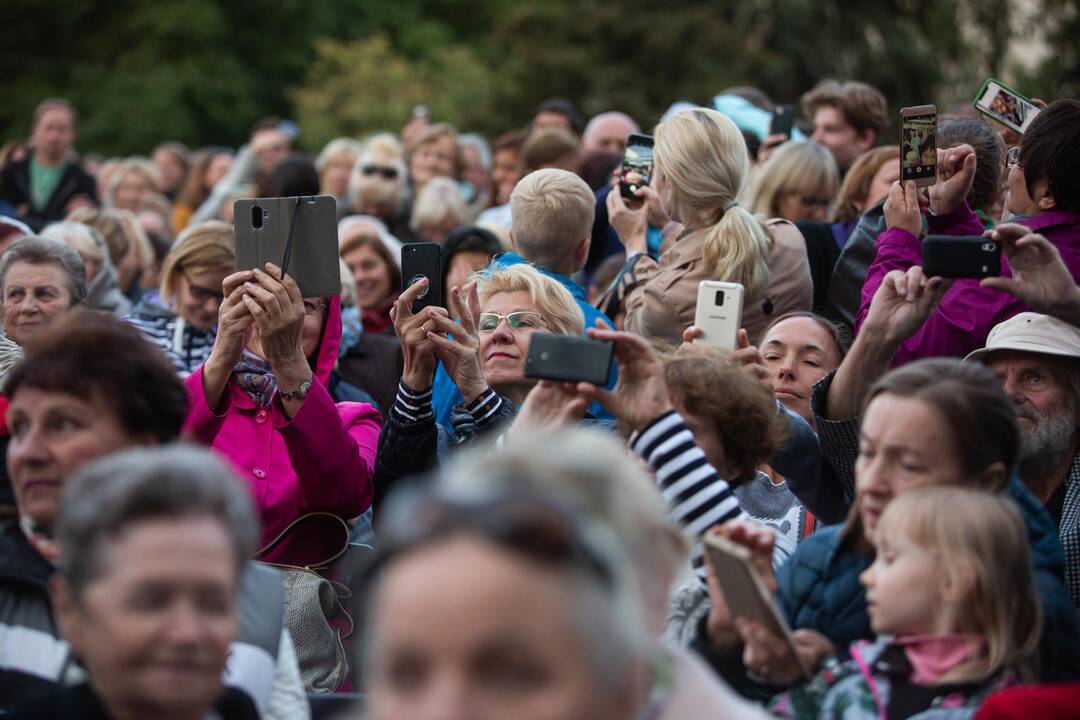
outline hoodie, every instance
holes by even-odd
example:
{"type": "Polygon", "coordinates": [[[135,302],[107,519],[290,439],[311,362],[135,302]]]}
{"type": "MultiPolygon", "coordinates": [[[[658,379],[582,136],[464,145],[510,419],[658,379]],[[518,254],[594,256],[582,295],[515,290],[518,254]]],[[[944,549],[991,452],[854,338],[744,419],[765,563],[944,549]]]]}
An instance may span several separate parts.
{"type": "MultiPolygon", "coordinates": [[[[359,516],[370,506],[373,495],[373,467],[382,422],[378,411],[364,403],[340,403],[335,405],[327,389],[341,340],[340,297],[331,297],[313,368],[312,386],[299,411],[290,421],[276,398],[268,408],[260,408],[235,382],[230,381],[218,413],[207,404],[203,387],[202,366],[185,381],[190,407],[184,430],[193,439],[210,446],[230,460],[238,473],[249,485],[261,518],[263,548],[291,523],[308,513],[325,512],[347,519],[359,516]]],[[[290,555],[290,544],[284,543],[260,559],[277,563],[308,565],[290,555]]],[[[336,527],[330,527],[325,538],[306,535],[303,543],[311,548],[331,547],[336,527]]]]}

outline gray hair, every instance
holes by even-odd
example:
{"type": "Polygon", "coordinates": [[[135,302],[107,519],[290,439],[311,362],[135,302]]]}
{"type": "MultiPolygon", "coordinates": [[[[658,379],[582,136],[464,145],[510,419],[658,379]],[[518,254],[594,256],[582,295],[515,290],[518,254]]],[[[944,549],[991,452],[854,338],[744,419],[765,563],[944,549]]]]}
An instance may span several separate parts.
{"type": "Polygon", "coordinates": [[[49,224],[41,232],[39,236],[63,241],[85,257],[88,256],[101,264],[110,259],[109,248],[104,236],[99,230],[85,223],[72,221],[63,221],[49,224]]]}
{"type": "Polygon", "coordinates": [[[137,523],[155,519],[181,519],[208,517],[218,521],[227,533],[233,553],[237,578],[255,551],[259,530],[253,504],[248,491],[222,461],[206,450],[191,446],[172,445],[160,447],[135,449],[114,454],[84,467],[65,484],[57,526],[57,537],[63,550],[59,568],[77,598],[91,581],[103,573],[103,546],[137,523]]]}
{"type": "Polygon", "coordinates": [[[481,165],[485,171],[490,171],[492,166],[492,152],[489,144],[484,137],[476,133],[463,134],[458,136],[458,144],[461,149],[467,148],[474,148],[479,153],[481,165]]]}
{"type": "Polygon", "coordinates": [[[87,297],[87,287],[84,262],[78,252],[61,240],[39,236],[27,236],[16,241],[0,258],[0,304],[2,304],[7,275],[13,265],[21,262],[33,265],[54,265],[64,271],[67,277],[72,306],[83,304],[87,297]]]}

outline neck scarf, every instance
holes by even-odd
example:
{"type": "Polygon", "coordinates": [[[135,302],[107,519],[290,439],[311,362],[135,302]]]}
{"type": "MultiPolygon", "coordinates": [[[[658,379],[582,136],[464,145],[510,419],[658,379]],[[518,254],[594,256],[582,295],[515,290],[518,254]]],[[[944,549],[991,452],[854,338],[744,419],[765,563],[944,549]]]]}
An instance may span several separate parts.
{"type": "Polygon", "coordinates": [[[40,529],[28,514],[20,514],[19,519],[20,527],[33,548],[54,567],[58,562],[60,557],[60,547],[58,542],[40,529]]]}
{"type": "Polygon", "coordinates": [[[951,634],[949,635],[923,635],[898,638],[893,642],[902,647],[913,669],[911,681],[919,685],[929,685],[937,683],[943,675],[979,654],[985,648],[985,637],[975,634],[951,634]]]}
{"type": "Polygon", "coordinates": [[[240,361],[233,369],[232,378],[252,399],[261,408],[269,407],[277,387],[276,380],[268,363],[252,353],[245,350],[240,361]]]}

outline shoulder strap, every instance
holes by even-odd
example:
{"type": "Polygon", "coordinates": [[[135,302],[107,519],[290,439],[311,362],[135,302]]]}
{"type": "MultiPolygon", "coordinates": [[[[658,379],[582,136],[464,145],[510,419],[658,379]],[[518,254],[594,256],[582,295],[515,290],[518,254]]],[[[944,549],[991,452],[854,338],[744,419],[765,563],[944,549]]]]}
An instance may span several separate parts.
{"type": "Polygon", "coordinates": [[[320,569],[328,566],[344,554],[348,547],[349,531],[347,523],[337,515],[325,512],[313,512],[301,516],[291,523],[266,545],[255,553],[254,559],[261,560],[272,552],[283,551],[282,556],[286,556],[293,560],[289,564],[310,569],[320,569]]]}

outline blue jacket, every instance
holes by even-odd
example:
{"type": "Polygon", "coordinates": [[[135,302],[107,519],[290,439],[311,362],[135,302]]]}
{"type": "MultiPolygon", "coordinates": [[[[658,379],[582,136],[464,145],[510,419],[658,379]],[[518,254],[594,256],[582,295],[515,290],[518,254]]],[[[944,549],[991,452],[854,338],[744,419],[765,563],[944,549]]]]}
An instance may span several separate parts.
{"type": "MultiPolygon", "coordinates": [[[[451,427],[453,408],[462,403],[464,399],[441,364],[437,368],[433,384],[433,406],[436,422],[445,427],[451,427]]],[[[602,321],[605,326],[614,329],[614,323],[603,313],[589,304],[586,298],[585,289],[570,278],[541,268],[535,268],[541,273],[556,280],[568,290],[577,302],[584,315],[586,329],[597,326],[597,320],[602,321]]],[[[491,264],[490,268],[502,268],[520,264],[528,264],[525,259],[513,252],[509,252],[497,257],[491,264]]],[[[611,418],[611,414],[595,403],[588,410],[595,418],[607,420],[611,418]]],[[[612,388],[617,380],[617,375],[613,365],[608,389],[612,388]]]]}
{"type": "MultiPolygon", "coordinates": [[[[792,628],[811,628],[827,636],[837,648],[847,647],[856,640],[874,638],[868,617],[864,589],[859,583],[858,577],[872,562],[873,554],[862,554],[840,538],[841,525],[823,528],[800,543],[792,558],[778,573],[779,588],[777,600],[792,628]]],[[[1064,558],[1056,530],[1051,519],[1015,475],[1008,487],[1008,493],[1018,506],[1028,528],[1037,589],[1043,612],[1043,631],[1037,658],[1039,675],[1043,681],[1070,681],[1080,677],[1080,630],[1075,612],[1063,584],[1064,558]]]]}

